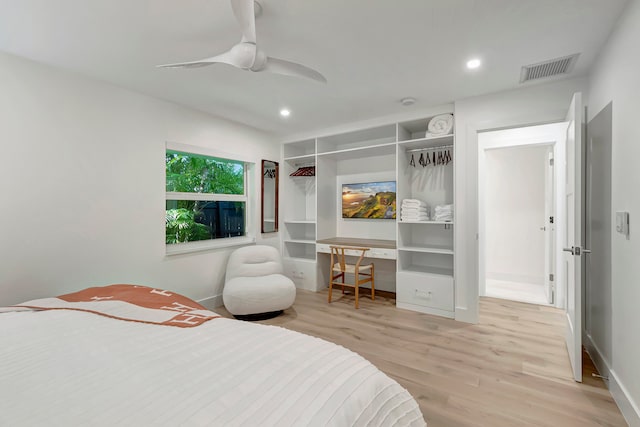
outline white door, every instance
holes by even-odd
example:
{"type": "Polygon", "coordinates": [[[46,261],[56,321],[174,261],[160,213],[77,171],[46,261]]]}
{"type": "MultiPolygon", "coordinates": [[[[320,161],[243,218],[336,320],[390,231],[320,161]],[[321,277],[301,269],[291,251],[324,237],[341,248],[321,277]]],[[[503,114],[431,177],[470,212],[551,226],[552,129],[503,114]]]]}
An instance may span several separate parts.
{"type": "Polygon", "coordinates": [[[582,382],[582,271],[581,257],[583,252],[582,245],[582,145],[583,111],[581,93],[575,93],[567,115],[568,122],[566,145],[566,168],[565,215],[564,257],[564,266],[567,290],[566,325],[565,338],[575,381],[582,382]]]}
{"type": "Polygon", "coordinates": [[[545,215],[541,229],[544,233],[545,239],[545,292],[548,304],[553,304],[555,301],[555,220],[555,191],[554,162],[553,149],[551,146],[548,150],[545,180],[545,215]]]}

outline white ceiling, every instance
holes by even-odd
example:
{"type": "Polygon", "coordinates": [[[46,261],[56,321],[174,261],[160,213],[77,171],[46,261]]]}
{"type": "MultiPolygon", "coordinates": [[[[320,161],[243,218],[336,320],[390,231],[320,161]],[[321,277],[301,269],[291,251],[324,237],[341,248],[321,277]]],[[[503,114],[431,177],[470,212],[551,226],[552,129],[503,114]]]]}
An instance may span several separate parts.
{"type": "Polygon", "coordinates": [[[0,50],[71,70],[133,90],[182,104],[283,136],[317,130],[354,121],[395,114],[411,108],[424,108],[471,96],[518,87],[521,66],[575,53],[582,53],[571,76],[585,75],[628,0],[261,0],[264,12],[257,22],[258,45],[270,55],[304,64],[322,72],[329,81],[326,85],[281,75],[245,72],[223,65],[194,69],[156,69],[155,64],[199,59],[225,51],[241,38],[228,0],[0,0],[0,50]],[[463,64],[472,56],[483,58],[482,69],[468,73],[463,64]],[[402,107],[397,100],[410,95],[419,101],[412,107],[402,107]],[[285,120],[277,114],[283,105],[292,109],[292,116],[285,120]]]}

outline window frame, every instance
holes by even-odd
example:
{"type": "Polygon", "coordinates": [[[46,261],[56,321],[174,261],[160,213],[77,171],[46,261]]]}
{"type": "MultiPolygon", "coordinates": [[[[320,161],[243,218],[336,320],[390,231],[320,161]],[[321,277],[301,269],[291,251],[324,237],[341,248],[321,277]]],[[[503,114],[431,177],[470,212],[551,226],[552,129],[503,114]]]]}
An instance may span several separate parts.
{"type": "MultiPolygon", "coordinates": [[[[233,195],[229,194],[178,192],[166,192],[166,164],[164,164],[164,180],[163,184],[165,193],[165,217],[166,215],[166,202],[183,200],[204,201],[236,201],[245,203],[244,216],[245,236],[229,237],[171,244],[165,242],[166,255],[181,254],[256,243],[253,217],[255,217],[252,179],[254,172],[255,162],[238,155],[214,150],[204,147],[171,142],[167,142],[163,153],[166,159],[166,151],[175,151],[187,154],[199,155],[237,162],[244,163],[244,194],[233,195]]],[[[163,236],[166,236],[166,225],[163,230],[163,236]]]]}

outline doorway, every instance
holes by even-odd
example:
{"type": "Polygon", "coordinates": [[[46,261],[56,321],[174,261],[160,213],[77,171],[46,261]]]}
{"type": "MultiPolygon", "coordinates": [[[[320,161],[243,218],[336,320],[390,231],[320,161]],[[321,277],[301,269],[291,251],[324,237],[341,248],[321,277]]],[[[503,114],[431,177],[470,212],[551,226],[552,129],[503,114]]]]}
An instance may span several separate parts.
{"type": "Polygon", "coordinates": [[[478,133],[479,180],[478,184],[479,204],[479,279],[479,295],[537,304],[563,307],[565,294],[562,279],[556,270],[559,253],[557,235],[562,232],[559,197],[563,183],[566,122],[478,133]]]}
{"type": "Polygon", "coordinates": [[[492,149],[486,151],[485,160],[485,266],[486,296],[544,305],[553,304],[553,289],[549,293],[545,288],[545,262],[554,255],[552,244],[555,224],[546,221],[548,204],[551,217],[554,210],[552,185],[546,185],[548,170],[554,166],[549,164],[553,149],[552,145],[532,145],[492,149]]]}

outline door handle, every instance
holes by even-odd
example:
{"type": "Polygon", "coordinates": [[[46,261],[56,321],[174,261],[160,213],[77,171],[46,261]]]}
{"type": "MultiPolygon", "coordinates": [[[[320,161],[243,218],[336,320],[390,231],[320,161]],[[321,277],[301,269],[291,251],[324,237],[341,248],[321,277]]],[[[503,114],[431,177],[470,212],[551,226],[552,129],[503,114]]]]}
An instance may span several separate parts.
{"type": "Polygon", "coordinates": [[[572,255],[579,256],[584,253],[589,254],[593,252],[589,249],[584,249],[580,247],[572,247],[570,248],[563,248],[563,251],[568,252],[570,252],[572,255]]]}
{"type": "Polygon", "coordinates": [[[546,227],[544,226],[539,228],[541,229],[539,230],[543,231],[546,231],[546,227]]]}

